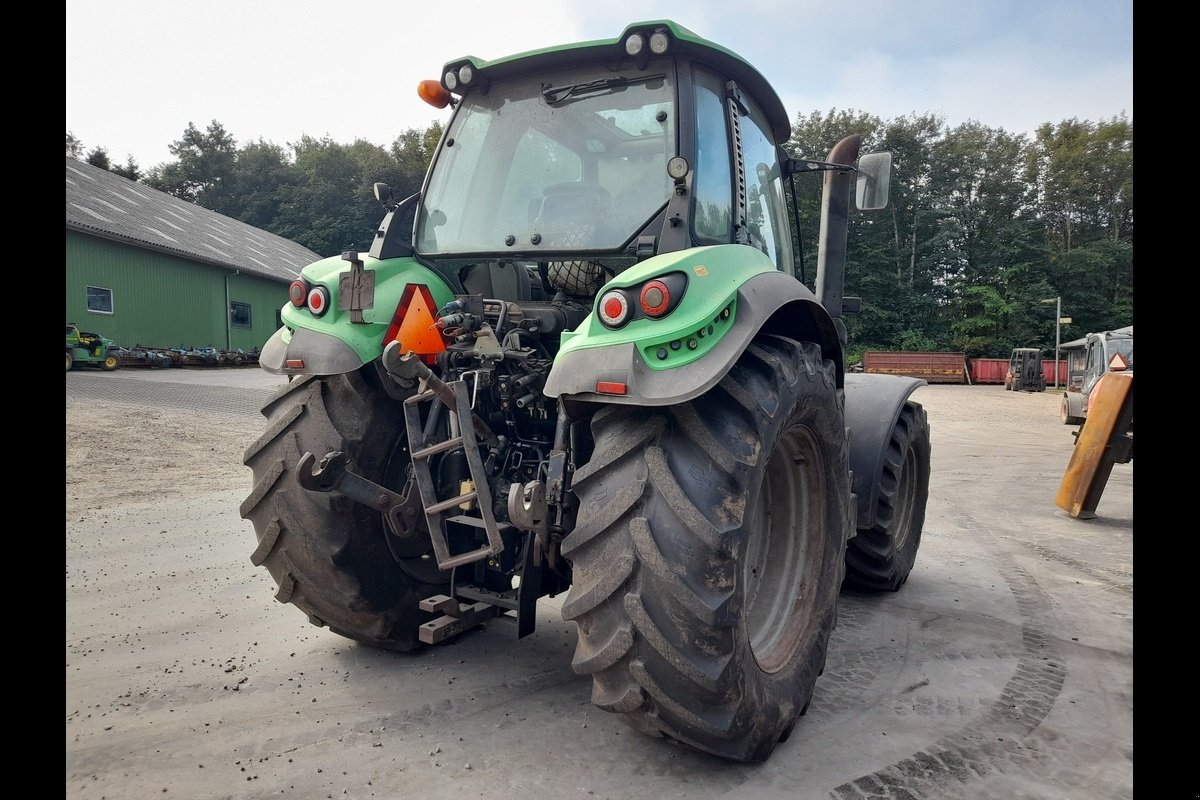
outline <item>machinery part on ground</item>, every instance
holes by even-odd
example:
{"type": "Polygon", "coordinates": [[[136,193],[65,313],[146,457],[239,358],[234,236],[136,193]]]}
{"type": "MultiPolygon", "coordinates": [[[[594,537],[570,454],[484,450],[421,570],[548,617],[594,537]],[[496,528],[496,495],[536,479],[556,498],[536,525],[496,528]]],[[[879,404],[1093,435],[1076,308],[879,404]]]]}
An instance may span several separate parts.
{"type": "Polygon", "coordinates": [[[908,401],[902,411],[886,448],[873,525],[859,529],[847,546],[846,585],[855,589],[871,591],[897,591],[906,582],[915,562],[923,526],[930,481],[930,430],[926,412],[919,403],[908,401]]]}
{"type": "Polygon", "coordinates": [[[1133,372],[1109,372],[1104,374],[1096,385],[1091,401],[1087,418],[1076,435],[1075,445],[1056,497],[1056,505],[1072,517],[1082,519],[1093,518],[1114,464],[1131,462],[1133,458],[1133,372]]]}
{"type": "Polygon", "coordinates": [[[580,626],[573,669],[593,677],[592,703],[623,716],[634,728],[675,738],[704,751],[737,760],[763,761],[789,732],[809,702],[835,619],[850,520],[847,449],[835,368],[816,345],[767,336],[757,341],[717,387],[691,403],[659,410],[614,405],[598,412],[592,422],[596,448],[592,458],[574,477],[582,521],[563,542],[563,555],[573,563],[575,580],[562,612],[580,626]]]}
{"type": "Polygon", "coordinates": [[[388,649],[409,650],[418,645],[418,627],[433,617],[418,607],[420,600],[443,591],[449,576],[438,571],[430,557],[428,534],[401,538],[387,532],[383,515],[333,493],[304,490],[295,471],[304,453],[343,452],[362,474],[382,483],[403,483],[408,461],[401,406],[381,389],[372,368],[360,372],[325,378],[311,377],[291,382],[265,404],[266,432],[245,451],[244,463],[253,470],[254,489],[241,505],[241,516],[252,521],[259,545],[250,559],[270,572],[278,587],[277,600],[296,605],[316,624],[352,639],[388,649]]]}

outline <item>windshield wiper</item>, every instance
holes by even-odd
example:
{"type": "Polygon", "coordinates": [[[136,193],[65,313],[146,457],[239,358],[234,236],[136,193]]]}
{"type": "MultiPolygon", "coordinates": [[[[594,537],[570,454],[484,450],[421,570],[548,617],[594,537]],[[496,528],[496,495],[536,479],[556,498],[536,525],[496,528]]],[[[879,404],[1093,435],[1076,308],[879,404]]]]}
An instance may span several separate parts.
{"type": "Polygon", "coordinates": [[[551,87],[543,84],[542,93],[544,99],[551,104],[559,103],[565,100],[607,91],[616,91],[632,84],[645,83],[665,78],[665,73],[630,78],[626,77],[608,78],[557,87],[551,87]]]}

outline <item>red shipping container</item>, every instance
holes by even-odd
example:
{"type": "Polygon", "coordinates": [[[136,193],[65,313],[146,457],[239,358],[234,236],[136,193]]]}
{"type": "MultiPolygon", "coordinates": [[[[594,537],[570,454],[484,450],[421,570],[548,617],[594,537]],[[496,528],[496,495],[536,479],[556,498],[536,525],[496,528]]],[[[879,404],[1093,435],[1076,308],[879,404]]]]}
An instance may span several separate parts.
{"type": "Polygon", "coordinates": [[[865,351],[862,360],[864,372],[900,375],[921,378],[930,383],[966,383],[966,362],[964,353],[901,351],[865,351]]]}
{"type": "Polygon", "coordinates": [[[1003,384],[1010,363],[1009,359],[993,358],[974,358],[969,361],[970,369],[969,376],[972,384],[1003,384]]]}

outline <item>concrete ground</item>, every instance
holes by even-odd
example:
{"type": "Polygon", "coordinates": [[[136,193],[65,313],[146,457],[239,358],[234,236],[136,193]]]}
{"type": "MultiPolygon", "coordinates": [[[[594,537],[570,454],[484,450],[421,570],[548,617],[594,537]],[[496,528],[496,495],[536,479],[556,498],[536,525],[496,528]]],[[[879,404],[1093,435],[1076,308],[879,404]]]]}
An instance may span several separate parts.
{"type": "Polygon", "coordinates": [[[284,381],[258,369],[173,369],[67,373],[66,676],[66,796],[74,800],[157,798],[780,798],[956,798],[1114,800],[1133,796],[1133,464],[1115,465],[1093,520],[1074,520],[1055,507],[1055,495],[1073,449],[1072,428],[1059,422],[1057,393],[1011,393],[998,386],[931,385],[916,391],[931,420],[933,473],[926,524],[916,566],[901,592],[879,596],[844,593],[826,667],[807,715],[764,765],[731,764],[637,732],[590,704],[590,679],[571,672],[575,628],[558,615],[562,597],[540,601],[537,632],[518,643],[513,622],[505,619],[419,654],[398,654],[365,648],[308,623],[298,609],[275,602],[273,580],[249,561],[255,533],[237,510],[251,483],[240,454],[263,427],[257,406],[284,381]]]}

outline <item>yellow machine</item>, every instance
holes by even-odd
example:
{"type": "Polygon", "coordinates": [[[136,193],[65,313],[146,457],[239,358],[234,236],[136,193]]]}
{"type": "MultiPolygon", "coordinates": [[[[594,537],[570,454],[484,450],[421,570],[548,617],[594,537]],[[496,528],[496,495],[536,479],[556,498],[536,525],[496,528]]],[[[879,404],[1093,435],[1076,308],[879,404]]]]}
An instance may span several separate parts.
{"type": "Polygon", "coordinates": [[[1095,517],[1095,510],[1108,480],[1113,464],[1130,462],[1133,457],[1133,372],[1108,372],[1102,376],[1092,395],[1087,416],[1076,436],[1076,443],[1056,498],[1056,505],[1075,518],[1089,519],[1095,517]]]}

